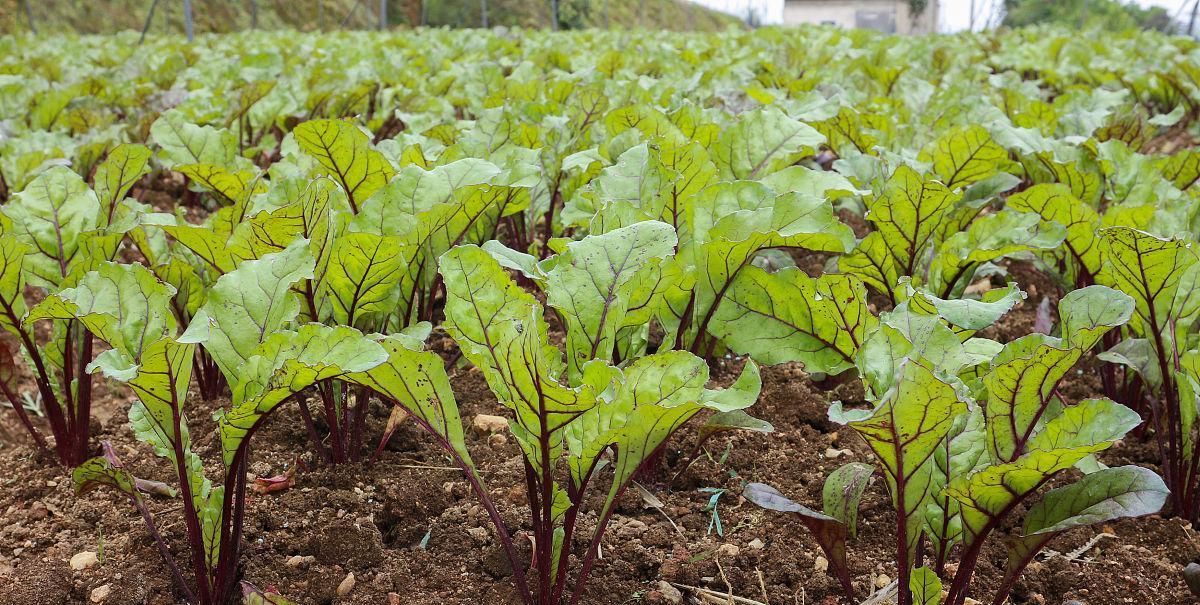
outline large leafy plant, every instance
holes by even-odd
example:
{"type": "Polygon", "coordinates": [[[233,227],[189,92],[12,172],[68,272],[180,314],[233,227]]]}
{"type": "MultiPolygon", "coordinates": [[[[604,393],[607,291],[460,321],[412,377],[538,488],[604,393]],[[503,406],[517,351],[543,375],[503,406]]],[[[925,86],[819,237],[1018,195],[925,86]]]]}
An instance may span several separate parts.
{"type": "MultiPolygon", "coordinates": [[[[937,300],[920,294],[885,316],[859,352],[856,364],[874,408],[869,410],[845,409],[839,402],[830,409],[831,419],[849,426],[862,436],[877,459],[894,506],[900,604],[939,602],[942,577],[949,581],[946,603],[960,605],[966,601],[985,541],[1028,502],[1041,494],[1025,514],[1019,535],[1005,543],[1010,555],[1004,579],[992,602],[1003,603],[1022,570],[1053,537],[1069,529],[1116,518],[1156,513],[1168,497],[1165,483],[1151,471],[1137,467],[1105,468],[1093,458],[1141,422],[1136,413],[1106,398],[1069,402],[1060,395],[1057,385],[1106,332],[1127,322],[1134,309],[1133,300],[1114,290],[1097,285],[1067,294],[1060,304],[1060,337],[1034,333],[1005,344],[967,336],[959,322],[961,307],[972,307],[978,317],[987,303],[966,301],[941,302],[942,310],[913,302],[937,300]],[[1077,481],[1043,489],[1073,467],[1085,473],[1077,481]],[[961,545],[955,570],[947,575],[954,546],[961,545]]],[[[754,485],[747,489],[748,498],[768,508],[801,513],[826,528],[836,521],[794,504],[767,486],[754,485]]],[[[844,554],[843,531],[824,529],[826,550],[844,554]]],[[[845,511],[857,508],[843,501],[832,508],[841,524],[849,521],[845,511]]]]}
{"type": "Polygon", "coordinates": [[[1145,385],[1144,394],[1149,412],[1148,424],[1152,428],[1162,461],[1164,476],[1171,491],[1171,503],[1175,513],[1189,520],[1200,520],[1200,452],[1196,419],[1200,411],[1200,352],[1197,342],[1195,322],[1200,315],[1200,260],[1193,241],[1180,238],[1164,238],[1129,227],[1112,227],[1101,231],[1099,245],[1107,260],[1099,279],[1129,295],[1133,301],[1132,318],[1127,327],[1130,336],[1111,347],[1101,357],[1126,368],[1126,372],[1145,385]]]}
{"type": "Polygon", "coordinates": [[[92,334],[74,318],[52,318],[45,333],[36,329],[35,322],[42,317],[27,312],[26,287],[48,294],[76,285],[86,272],[117,255],[119,246],[139,212],[136,203],[124,199],[128,188],[147,171],[148,150],[138,146],[120,146],[96,170],[92,187],[72,171],[60,165],[44,171],[2,208],[0,224],[0,327],[16,338],[35,380],[38,400],[34,408],[44,411],[54,441],[50,443],[34,425],[13,379],[14,351],[4,350],[5,375],[0,386],[21,422],[41,450],[51,453],[63,466],[74,467],[90,456],[92,379],[87,369],[95,357],[92,334]]]}
{"type": "Polygon", "coordinates": [[[899,283],[904,277],[945,299],[961,295],[968,284],[997,270],[993,263],[1002,258],[1058,248],[1065,237],[1063,225],[1041,220],[1041,215],[1012,208],[994,211],[994,197],[1016,185],[1019,180],[1000,170],[1006,160],[1005,152],[981,126],[954,131],[929,146],[919,157],[929,170],[925,173],[908,165],[899,165],[876,194],[867,201],[865,217],[875,228],[857,243],[854,249],[837,261],[841,271],[858,276],[876,291],[899,303],[899,283]]]}
{"type": "Polygon", "coordinates": [[[643,221],[659,221],[673,227],[678,236],[675,255],[661,268],[661,302],[649,311],[663,330],[660,346],[710,357],[728,348],[766,362],[803,361],[814,371],[838,371],[849,366],[857,327],[853,316],[830,319],[829,314],[841,315],[834,300],[811,302],[813,291],[835,291],[848,294],[845,313],[854,315],[866,298],[855,299],[851,284],[838,275],[812,280],[794,266],[788,252],[808,249],[819,253],[842,253],[853,247],[853,232],[837,220],[826,196],[844,195],[855,188],[843,178],[792,164],[811,153],[824,138],[806,124],[772,108],[755,111],[720,136],[695,124],[697,116],[684,110],[669,116],[647,109],[631,107],[613,111],[605,121],[611,132],[644,137],[650,141],[627,148],[567,205],[563,219],[596,236],[643,221]],[[838,322],[845,325],[850,334],[836,335],[838,322]],[[692,138],[701,136],[712,148],[711,152],[692,138]]]}
{"type": "Polygon", "coordinates": [[[187,553],[177,559],[156,528],[155,519],[143,502],[148,484],[135,478],[110,452],[82,464],[73,475],[80,493],[102,486],[112,487],[127,496],[144,518],[187,602],[199,605],[224,605],[239,589],[238,566],[247,499],[247,467],[252,436],[278,405],[320,381],[336,379],[350,386],[372,390],[417,412],[449,394],[442,389],[446,381],[440,357],[420,350],[420,340],[411,334],[368,337],[350,327],[297,322],[301,305],[291,288],[313,274],[314,262],[305,239],[282,250],[245,263],[219,278],[186,332],[176,335],[177,324],[166,303],[175,292],[141,265],[105,264],[82,277],[79,285],[49,297],[32,311],[36,316],[60,319],[73,318],[111,347],[88,368],[129,385],[138,399],[128,414],[135,436],[172,464],[181,502],[188,540],[187,553]],[[196,344],[201,342],[232,386],[232,407],[218,415],[218,438],[224,480],[216,485],[207,477],[186,422],[186,405],[196,344]]]}
{"type": "MultiPolygon", "coordinates": [[[[313,275],[302,277],[292,288],[301,301],[300,316],[309,321],[388,334],[433,318],[441,288],[436,271],[436,257],[456,244],[494,237],[502,218],[521,211],[529,202],[529,191],[512,173],[483,160],[465,159],[433,167],[416,151],[398,171],[358,127],[344,120],[312,120],[298,126],[286,142],[287,158],[271,166],[271,187],[262,184],[263,174],[239,159],[225,130],[173,124],[165,115],[155,125],[166,122],[158,136],[169,161],[192,163],[172,165],[217,202],[219,208],[199,225],[178,219],[162,221],[159,233],[145,234],[139,241],[158,274],[177,286],[175,308],[182,324],[195,322],[212,281],[250,261],[281,250],[302,238],[314,260],[313,275]]],[[[313,388],[329,433],[322,437],[303,393],[295,397],[317,454],[327,462],[340,464],[360,460],[363,450],[365,416],[372,397],[367,390],[324,379],[313,388]]],[[[224,382],[219,366],[205,349],[197,355],[198,381],[205,396],[224,382]]]]}
{"type": "MultiPolygon", "coordinates": [[[[760,383],[756,367],[751,362],[732,386],[724,390],[708,390],[708,367],[702,359],[680,350],[637,357],[622,367],[608,363],[614,344],[611,338],[629,319],[631,294],[641,286],[641,270],[630,273],[614,259],[652,256],[656,242],[635,236],[661,231],[666,225],[650,223],[636,230],[615,231],[608,236],[575,243],[546,274],[546,279],[575,282],[557,294],[572,299],[550,303],[565,311],[569,359],[548,341],[548,328],[540,303],[511,279],[496,259],[482,248],[461,245],[443,256],[439,265],[447,287],[446,327],[466,358],[481,370],[499,401],[513,412],[511,430],[522,450],[534,541],[533,582],[524,575],[525,564],[510,547],[509,531],[495,514],[493,520],[511,561],[523,602],[542,605],[579,602],[617,500],[639,470],[679,427],[704,409],[727,411],[745,408],[756,400],[760,383]],[[606,482],[596,522],[572,587],[568,590],[572,546],[590,486],[606,482]]],[[[489,511],[494,509],[488,491],[475,489],[489,511]]],[[[475,469],[464,464],[474,486],[483,484],[475,469]]]]}

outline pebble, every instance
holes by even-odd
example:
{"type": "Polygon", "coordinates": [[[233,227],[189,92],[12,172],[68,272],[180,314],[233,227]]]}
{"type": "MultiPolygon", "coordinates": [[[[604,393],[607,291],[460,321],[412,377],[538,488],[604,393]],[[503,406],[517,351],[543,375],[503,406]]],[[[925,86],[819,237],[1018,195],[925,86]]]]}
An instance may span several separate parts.
{"type": "Polygon", "coordinates": [[[356,582],[353,572],[350,572],[339,584],[337,587],[336,592],[338,596],[344,597],[350,593],[354,589],[356,582]]]}
{"type": "Polygon", "coordinates": [[[93,603],[102,603],[109,597],[112,591],[112,588],[110,584],[105,584],[93,589],[90,593],[89,600],[93,603]]]}
{"type": "Polygon", "coordinates": [[[877,589],[883,589],[891,583],[891,578],[885,574],[881,574],[875,578],[875,585],[877,589]]]}
{"type": "Polygon", "coordinates": [[[477,414],[473,420],[473,427],[477,430],[483,433],[496,433],[507,429],[509,425],[506,417],[484,414],[477,414]]]}
{"type": "Polygon", "coordinates": [[[721,545],[718,549],[718,554],[722,556],[735,557],[739,555],[740,549],[737,545],[727,543],[721,545]]]}
{"type": "Polygon", "coordinates": [[[501,434],[492,434],[488,440],[489,446],[495,448],[503,446],[507,443],[507,439],[505,435],[501,434]]]}
{"type": "Polygon", "coordinates": [[[28,514],[28,518],[35,521],[46,519],[49,515],[49,511],[43,502],[38,501],[33,503],[30,507],[28,514]]]}
{"type": "Polygon", "coordinates": [[[1187,565],[1183,570],[1183,577],[1191,592],[1196,596],[1200,596],[1200,564],[1193,562],[1187,565]]]}
{"type": "Polygon", "coordinates": [[[748,547],[754,550],[762,550],[766,544],[760,539],[756,538],[748,543],[748,547]]]}
{"type": "Polygon", "coordinates": [[[315,556],[309,556],[295,555],[287,558],[286,565],[289,567],[296,568],[305,567],[316,561],[315,560],[315,556]]]}
{"type": "Polygon", "coordinates": [[[1078,600],[1068,600],[1063,603],[1063,605],[1087,605],[1086,603],[1078,600]]]}
{"type": "Polygon", "coordinates": [[[963,602],[963,605],[982,605],[981,601],[968,597],[967,596],[963,602]]]}
{"type": "Polygon", "coordinates": [[[823,556],[818,556],[814,562],[814,570],[820,572],[826,572],[829,567],[829,563],[827,559],[823,556]]]}
{"type": "Polygon", "coordinates": [[[476,541],[480,543],[486,543],[489,537],[489,533],[487,529],[483,527],[472,527],[467,530],[468,534],[476,541]]]}
{"type": "Polygon", "coordinates": [[[72,556],[69,563],[72,570],[77,571],[82,571],[90,568],[98,563],[98,553],[91,551],[83,551],[72,556]]]}
{"type": "Polygon", "coordinates": [[[660,592],[665,602],[675,605],[683,604],[683,595],[677,588],[666,581],[660,581],[657,587],[658,592],[660,592]]]}
{"type": "Polygon", "coordinates": [[[389,592],[387,596],[388,600],[388,605],[400,605],[401,601],[400,594],[393,592],[389,592]]]}
{"type": "Polygon", "coordinates": [[[828,459],[837,459],[843,457],[847,457],[851,456],[853,452],[849,449],[845,449],[827,448],[825,452],[825,457],[828,459]]]}

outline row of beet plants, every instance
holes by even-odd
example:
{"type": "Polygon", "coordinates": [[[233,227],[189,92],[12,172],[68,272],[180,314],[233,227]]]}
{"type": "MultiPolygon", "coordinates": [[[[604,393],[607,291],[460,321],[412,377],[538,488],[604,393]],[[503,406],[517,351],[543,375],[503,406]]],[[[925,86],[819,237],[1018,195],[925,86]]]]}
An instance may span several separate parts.
{"type": "MultiPolygon", "coordinates": [[[[448,151],[434,164],[411,146],[396,164],[350,121],[316,120],[299,124],[283,143],[284,156],[264,171],[239,155],[228,131],[186,123],[167,113],[150,128],[158,153],[139,145],[118,145],[86,180],[63,166],[46,169],[0,209],[0,325],[14,336],[33,377],[51,435],[39,431],[14,380],[15,350],[0,386],[40,449],[74,471],[79,490],[113,486],[141,513],[188,602],[223,605],[240,590],[239,553],[247,504],[246,469],[254,434],[283,404],[293,403],[319,457],[330,465],[360,461],[368,451],[365,418],[374,401],[405,413],[447,451],[491,517],[524,602],[545,605],[579,601],[619,495],[680,427],[707,409],[710,428],[746,424],[745,410],[759,397],[758,363],[800,362],[814,376],[855,372],[867,392],[866,410],[836,403],[829,416],[859,433],[872,450],[894,504],[901,604],[938,602],[944,580],[950,605],[962,605],[987,538],[1025,511],[996,604],[1047,541],[1072,527],[1158,511],[1169,498],[1176,514],[1195,517],[1200,454],[1195,446],[1200,373],[1193,321],[1200,311],[1199,264],[1178,209],[1079,199],[1083,193],[1018,164],[982,127],[955,129],[903,164],[863,157],[843,175],[800,164],[827,141],[825,135],[775,109],[755,110],[702,146],[678,124],[690,115],[624,107],[602,120],[618,147],[609,165],[585,152],[561,166],[576,183],[569,198],[539,190],[528,155],[508,149],[488,160],[448,151]],[[438,321],[509,412],[525,466],[533,561],[524,561],[469,453],[443,357],[424,347],[438,321]],[[128,385],[136,399],[128,414],[133,433],[174,468],[173,486],[141,480],[108,449],[94,459],[88,432],[94,374],[128,385]],[[977,336],[1027,298],[1016,284],[979,289],[978,284],[1006,280],[1000,261],[1030,259],[1063,282],[1058,312],[1042,306],[1036,333],[1004,343],[977,336]],[[140,204],[125,194],[157,165],[179,173],[216,204],[202,223],[140,204]],[[193,447],[186,420],[192,382],[203,399],[231,396],[218,418],[222,476],[214,483],[193,447]],[[1139,426],[1150,428],[1163,451],[1165,482],[1145,468],[1106,468],[1095,456],[1139,426]],[[1106,398],[1069,401],[1058,386],[1085,355],[1103,358],[1106,398]],[[179,497],[190,543],[178,557],[159,535],[147,497],[179,497]],[[726,389],[709,389],[709,363],[727,352],[751,358],[726,389]],[[813,278],[796,266],[794,252],[828,257],[827,273],[813,278]],[[835,215],[835,204],[871,224],[861,239],[835,215]],[[564,346],[551,345],[551,324],[562,326],[564,346]]],[[[854,592],[845,557],[861,494],[877,469],[857,462],[830,475],[823,515],[795,503],[764,484],[750,485],[746,496],[765,507],[799,513],[825,551],[849,599],[854,592]]],[[[1175,176],[1182,191],[1195,166],[1166,163],[1144,168],[1175,176]]]]}

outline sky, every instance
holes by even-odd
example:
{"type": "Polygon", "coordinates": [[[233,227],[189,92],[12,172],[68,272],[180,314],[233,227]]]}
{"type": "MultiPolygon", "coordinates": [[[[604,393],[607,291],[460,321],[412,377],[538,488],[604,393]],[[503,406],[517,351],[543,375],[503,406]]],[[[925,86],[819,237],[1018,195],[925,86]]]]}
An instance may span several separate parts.
{"type": "MultiPolygon", "coordinates": [[[[777,22],[782,19],[782,8],[784,0],[692,0],[700,4],[725,11],[744,15],[749,8],[753,7],[768,23],[777,22]]],[[[941,30],[946,31],[956,31],[966,29],[970,21],[970,0],[941,0],[941,30]]],[[[1189,7],[1194,0],[1137,0],[1138,4],[1145,6],[1160,6],[1168,9],[1174,16],[1183,4],[1187,3],[1189,7]]],[[[978,14],[984,13],[982,7],[991,4],[999,5],[1002,0],[976,0],[978,14]]],[[[982,17],[977,17],[976,28],[982,27],[982,17]]]]}

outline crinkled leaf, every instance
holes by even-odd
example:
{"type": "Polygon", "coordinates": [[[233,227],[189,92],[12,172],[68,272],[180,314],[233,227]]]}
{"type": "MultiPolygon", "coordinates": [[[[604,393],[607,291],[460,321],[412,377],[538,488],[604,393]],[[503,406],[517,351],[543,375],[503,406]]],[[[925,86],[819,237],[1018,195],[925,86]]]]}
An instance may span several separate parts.
{"type": "Polygon", "coordinates": [[[403,407],[428,430],[434,433],[444,446],[453,450],[465,466],[473,469],[473,463],[466,447],[460,415],[442,358],[432,351],[421,351],[419,341],[396,335],[378,341],[388,355],[386,361],[366,371],[349,373],[340,378],[346,382],[369,388],[394,404],[403,407]]]}
{"type": "Polygon", "coordinates": [[[233,132],[208,126],[200,126],[192,123],[178,110],[169,110],[161,115],[150,127],[150,138],[160,149],[160,157],[168,167],[189,164],[209,164],[217,166],[235,166],[237,156],[237,139],[233,132]]]}
{"type": "MultiPolygon", "coordinates": [[[[465,357],[481,370],[500,402],[515,412],[516,422],[511,429],[535,468],[545,459],[556,460],[562,443],[562,428],[596,404],[595,397],[586,386],[583,391],[570,388],[559,382],[563,369],[560,351],[549,344],[541,307],[528,293],[519,288],[490,255],[476,246],[458,246],[441,257],[440,266],[446,287],[446,329],[459,345],[465,357]],[[542,443],[549,443],[550,451],[543,451],[542,443]]],[[[538,468],[540,473],[548,473],[551,469],[538,468]]]]}
{"type": "Polygon", "coordinates": [[[335,240],[324,278],[324,282],[334,321],[342,324],[356,325],[356,320],[366,315],[389,310],[388,304],[402,273],[411,258],[411,249],[404,247],[398,238],[365,233],[346,233],[335,240]]]}
{"type": "Polygon", "coordinates": [[[547,303],[558,310],[566,325],[568,373],[573,383],[577,382],[583,364],[594,359],[611,360],[618,330],[626,325],[626,314],[642,281],[656,279],[656,261],[672,255],[676,242],[674,230],[668,225],[657,221],[646,221],[599,235],[568,243],[566,251],[558,256],[554,265],[546,274],[547,303]]]}
{"type": "Polygon", "coordinates": [[[220,418],[219,427],[223,457],[227,466],[231,465],[244,440],[277,405],[292,395],[320,381],[343,377],[348,374],[367,371],[385,362],[389,355],[380,345],[356,330],[343,326],[333,327],[310,323],[299,327],[296,331],[284,330],[272,333],[252,352],[238,369],[239,381],[229,380],[233,385],[233,408],[220,418]]]}
{"type": "Polygon", "coordinates": [[[49,296],[31,310],[26,320],[30,322],[41,319],[78,319],[93,334],[132,360],[140,359],[143,349],[167,335],[175,335],[176,319],[168,307],[175,292],[173,287],[160,281],[151,271],[141,264],[102,263],[98,269],[85,274],[73,288],[67,288],[49,296]]]}
{"type": "Polygon", "coordinates": [[[77,258],[90,256],[88,244],[89,234],[98,227],[100,206],[96,195],[74,171],[62,166],[55,166],[42,173],[4,205],[2,211],[12,222],[15,238],[32,249],[25,259],[27,278],[34,285],[53,289],[64,283],[77,258]]]}
{"type": "Polygon", "coordinates": [[[786,269],[777,273],[769,273],[757,267],[745,267],[735,278],[709,324],[710,331],[736,352],[749,355],[762,363],[773,364],[794,361],[803,362],[806,371],[836,374],[851,367],[857,350],[875,325],[875,317],[867,310],[867,292],[862,283],[852,276],[829,274],[814,279],[797,269],[786,269]]]}
{"type": "Polygon", "coordinates": [[[233,385],[244,372],[241,367],[268,336],[296,317],[299,311],[299,301],[289,292],[292,285],[301,280],[313,278],[314,262],[306,240],[298,240],[283,251],[243,263],[236,270],[221,276],[209,291],[207,300],[181,338],[181,342],[200,342],[233,385]]]}
{"type": "Polygon", "coordinates": [[[356,212],[371,195],[385,186],[394,175],[395,171],[382,153],[372,148],[368,136],[354,124],[344,120],[327,119],[307,121],[296,127],[293,132],[297,145],[306,153],[316,159],[332,178],[341,185],[347,196],[352,209],[356,212]]]}
{"type": "Polygon", "coordinates": [[[934,468],[932,461],[934,453],[949,433],[957,417],[967,411],[967,405],[961,400],[955,387],[939,378],[921,362],[910,359],[901,363],[897,383],[885,393],[875,409],[868,413],[844,413],[839,402],[830,408],[830,418],[837,422],[845,423],[861,435],[882,465],[900,524],[905,528],[905,540],[910,553],[915,550],[923,522],[923,512],[931,496],[929,489],[934,468]]]}
{"type": "Polygon", "coordinates": [[[742,114],[733,126],[722,131],[713,148],[713,158],[725,178],[751,180],[765,176],[795,163],[804,152],[810,152],[825,141],[825,137],[808,125],[789,117],[777,108],[767,107],[742,114]]]}
{"type": "Polygon", "coordinates": [[[974,183],[988,177],[998,170],[1000,163],[1007,159],[1008,155],[1006,150],[995,142],[983,126],[974,125],[948,133],[921,154],[920,160],[932,163],[932,170],[948,188],[953,189],[974,183]]]}

